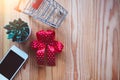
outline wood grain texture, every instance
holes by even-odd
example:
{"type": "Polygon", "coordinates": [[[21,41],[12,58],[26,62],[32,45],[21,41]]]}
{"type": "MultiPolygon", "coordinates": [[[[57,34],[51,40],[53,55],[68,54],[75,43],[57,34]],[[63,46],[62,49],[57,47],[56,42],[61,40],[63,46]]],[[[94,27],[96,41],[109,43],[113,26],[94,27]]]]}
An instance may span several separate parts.
{"type": "Polygon", "coordinates": [[[0,0],[0,45],[0,58],[2,58],[7,50],[13,45],[17,46],[29,54],[29,58],[27,62],[19,72],[16,76],[14,80],[120,80],[120,0],[55,0],[64,6],[68,11],[69,13],[60,28],[56,29],[55,29],[44,24],[22,13],[17,12],[14,10],[15,4],[17,0],[0,0]],[[49,29],[54,29],[56,32],[56,39],[63,42],[65,46],[63,51],[60,55],[56,56],[57,60],[56,61],[56,66],[54,67],[39,67],[36,63],[35,57],[35,53],[31,50],[29,46],[31,41],[35,39],[36,39],[35,34],[38,31],[42,29],[46,30],[49,29]],[[6,39],[6,35],[3,26],[13,19],[20,18],[24,19],[22,20],[27,21],[32,29],[32,33],[28,41],[24,43],[20,44],[11,42],[11,41],[6,39]]]}

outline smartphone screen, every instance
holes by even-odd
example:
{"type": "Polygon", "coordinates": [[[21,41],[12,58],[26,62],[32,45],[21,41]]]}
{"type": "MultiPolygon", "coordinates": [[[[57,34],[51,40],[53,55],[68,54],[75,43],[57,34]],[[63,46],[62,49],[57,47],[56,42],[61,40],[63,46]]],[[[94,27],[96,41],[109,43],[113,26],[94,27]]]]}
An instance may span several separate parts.
{"type": "Polygon", "coordinates": [[[11,78],[18,69],[20,66],[24,61],[25,60],[14,52],[15,51],[10,50],[8,54],[5,58],[0,65],[0,73],[10,80],[11,78]]]}

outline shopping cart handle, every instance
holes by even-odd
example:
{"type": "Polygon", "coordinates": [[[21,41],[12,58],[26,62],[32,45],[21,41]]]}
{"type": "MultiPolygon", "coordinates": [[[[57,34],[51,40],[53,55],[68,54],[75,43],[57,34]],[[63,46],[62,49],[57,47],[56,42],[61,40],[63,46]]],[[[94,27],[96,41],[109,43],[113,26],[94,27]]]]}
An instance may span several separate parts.
{"type": "Polygon", "coordinates": [[[20,3],[21,5],[22,0],[19,0],[18,4],[15,8],[16,11],[21,12],[20,7],[20,3]]]}
{"type": "Polygon", "coordinates": [[[42,2],[44,0],[36,0],[35,3],[33,3],[32,7],[37,10],[42,2]]]}

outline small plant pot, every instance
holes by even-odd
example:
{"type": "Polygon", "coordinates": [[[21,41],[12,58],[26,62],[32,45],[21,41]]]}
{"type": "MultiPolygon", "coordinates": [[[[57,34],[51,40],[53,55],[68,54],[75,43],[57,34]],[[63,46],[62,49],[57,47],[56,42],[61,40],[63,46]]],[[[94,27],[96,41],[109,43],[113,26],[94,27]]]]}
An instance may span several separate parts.
{"type": "Polygon", "coordinates": [[[14,42],[19,42],[17,43],[25,42],[29,37],[31,33],[31,30],[27,23],[23,21],[20,19],[16,20],[12,21],[14,22],[8,22],[10,23],[3,28],[7,29],[6,35],[7,33],[8,37],[7,38],[12,40],[14,42]]]}

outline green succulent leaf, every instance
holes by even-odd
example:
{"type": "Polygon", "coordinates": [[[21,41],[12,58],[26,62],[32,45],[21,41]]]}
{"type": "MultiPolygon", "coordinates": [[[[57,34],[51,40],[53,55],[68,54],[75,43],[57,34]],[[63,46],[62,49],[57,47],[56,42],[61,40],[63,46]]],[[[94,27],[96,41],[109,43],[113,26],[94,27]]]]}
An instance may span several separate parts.
{"type": "Polygon", "coordinates": [[[13,38],[15,34],[13,33],[9,33],[8,35],[8,39],[12,39],[13,38]]]}
{"type": "Polygon", "coordinates": [[[11,30],[9,30],[5,33],[7,34],[11,33],[11,30]]]}
{"type": "Polygon", "coordinates": [[[9,30],[13,29],[9,26],[11,25],[7,25],[3,27],[6,29],[9,30]]]}

